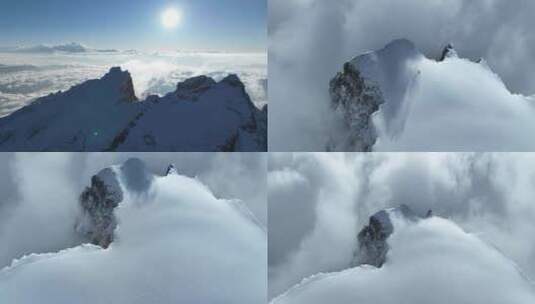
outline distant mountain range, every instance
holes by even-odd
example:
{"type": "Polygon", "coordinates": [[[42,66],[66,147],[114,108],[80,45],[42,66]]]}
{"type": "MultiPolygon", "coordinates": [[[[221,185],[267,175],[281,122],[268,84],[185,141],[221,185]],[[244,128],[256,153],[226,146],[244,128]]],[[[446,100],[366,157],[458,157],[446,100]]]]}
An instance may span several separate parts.
{"type": "Polygon", "coordinates": [[[0,52],[7,52],[30,53],[53,53],[57,52],[70,53],[100,52],[118,52],[118,50],[112,49],[98,49],[90,48],[82,44],[74,42],[69,43],[56,45],[49,45],[43,44],[32,46],[1,47],[0,48],[0,52]]]}

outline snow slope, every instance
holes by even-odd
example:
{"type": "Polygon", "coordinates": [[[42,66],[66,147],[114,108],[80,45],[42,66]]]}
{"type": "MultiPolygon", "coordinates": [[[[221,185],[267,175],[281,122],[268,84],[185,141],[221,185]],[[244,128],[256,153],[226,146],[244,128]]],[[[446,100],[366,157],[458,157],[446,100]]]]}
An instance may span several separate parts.
{"type": "Polygon", "coordinates": [[[365,303],[383,304],[406,303],[418,304],[431,303],[464,303],[468,304],[509,303],[529,304],[535,302],[535,289],[533,283],[528,281],[520,272],[514,263],[492,247],[486,244],[473,235],[468,234],[452,222],[442,218],[433,217],[415,222],[406,221],[400,218],[391,218],[394,225],[394,232],[389,240],[390,250],[385,264],[379,268],[367,265],[348,269],[334,273],[321,273],[308,278],[271,301],[272,304],[301,303],[305,304],[326,303],[342,304],[347,303],[365,303]]]}
{"type": "Polygon", "coordinates": [[[440,60],[429,59],[422,55],[410,41],[401,39],[392,41],[384,49],[359,56],[347,63],[344,71],[337,74],[330,84],[331,105],[339,112],[346,129],[342,132],[335,131],[327,147],[331,150],[366,151],[534,151],[535,145],[530,136],[535,130],[535,105],[530,98],[511,93],[483,59],[475,62],[459,57],[451,45],[446,46],[440,60]]]}
{"type": "Polygon", "coordinates": [[[130,74],[118,68],[113,68],[101,79],[87,81],[68,90],[37,99],[34,103],[0,119],[0,151],[115,151],[119,150],[138,151],[265,151],[266,145],[262,116],[268,115],[255,107],[237,76],[231,75],[217,83],[211,78],[204,76],[195,77],[178,84],[176,91],[161,98],[157,96],[149,96],[145,101],[137,102],[130,74]]]}
{"type": "Polygon", "coordinates": [[[113,241],[107,249],[94,245],[85,244],[55,253],[31,254],[13,262],[11,266],[0,270],[0,303],[35,303],[36,299],[41,303],[202,303],[266,303],[266,262],[267,238],[264,230],[250,219],[250,215],[241,211],[231,202],[215,198],[211,191],[197,180],[172,172],[165,176],[155,176],[147,172],[141,161],[133,159],[111,169],[115,174],[104,174],[107,184],[118,184],[123,195],[123,199],[114,210],[118,223],[113,241]]]}

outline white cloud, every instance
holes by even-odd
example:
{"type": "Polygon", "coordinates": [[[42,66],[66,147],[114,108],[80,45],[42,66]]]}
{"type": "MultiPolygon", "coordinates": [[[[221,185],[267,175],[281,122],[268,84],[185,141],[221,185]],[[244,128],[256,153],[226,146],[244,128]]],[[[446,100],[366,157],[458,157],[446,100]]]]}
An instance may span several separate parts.
{"type": "Polygon", "coordinates": [[[78,208],[77,202],[79,193],[75,191],[72,181],[66,173],[70,160],[68,155],[51,153],[37,154],[29,154],[21,153],[16,155],[12,166],[14,183],[20,195],[11,207],[3,210],[2,219],[0,226],[0,242],[5,245],[0,247],[0,268],[9,264],[13,258],[32,253],[40,253],[59,250],[77,244],[79,240],[74,233],[73,229],[78,208]]]}
{"type": "Polygon", "coordinates": [[[419,71],[415,85],[409,88],[404,102],[409,110],[394,117],[388,117],[383,109],[374,118],[374,122],[378,127],[379,139],[374,147],[374,151],[532,151],[534,147],[531,141],[525,139],[535,128],[535,105],[521,95],[511,94],[496,74],[483,65],[463,59],[452,58],[440,63],[425,58],[414,64],[419,71]],[[395,126],[397,130],[390,130],[388,123],[393,120],[402,122],[395,126]]]}
{"type": "Polygon", "coordinates": [[[267,225],[266,188],[266,173],[267,155],[256,153],[60,153],[1,153],[0,158],[0,167],[4,169],[0,187],[3,190],[0,195],[0,243],[10,245],[0,247],[0,268],[10,264],[11,260],[30,253],[45,253],[74,246],[81,242],[74,234],[74,222],[78,213],[78,198],[86,186],[90,185],[91,177],[104,168],[124,162],[130,158],[135,157],[143,159],[150,171],[157,175],[163,175],[169,164],[173,163],[181,174],[198,179],[209,187],[216,197],[225,200],[239,200],[248,207],[257,219],[265,226],[267,225]]]}
{"type": "Polygon", "coordinates": [[[526,304],[535,301],[535,290],[533,284],[525,279],[513,263],[496,250],[472,235],[466,233],[450,221],[438,218],[431,218],[415,224],[397,223],[389,242],[391,247],[387,257],[387,262],[380,268],[365,266],[346,270],[338,273],[322,274],[312,277],[271,302],[275,304],[322,303],[372,303],[376,304],[397,303],[411,303],[415,304],[434,303],[513,303],[526,304]]]}
{"type": "Polygon", "coordinates": [[[267,239],[264,231],[236,208],[228,201],[216,199],[207,187],[197,180],[183,176],[174,175],[156,178],[146,196],[127,195],[116,212],[119,224],[116,233],[116,239],[108,249],[85,245],[50,254],[29,256],[0,271],[0,298],[1,302],[34,303],[36,298],[43,303],[99,303],[103,302],[124,303],[196,303],[260,303],[265,302],[267,239]]]}
{"type": "MultiPolygon", "coordinates": [[[[453,43],[461,56],[476,60],[482,57],[486,59],[493,70],[500,75],[511,92],[531,95],[535,93],[535,59],[529,51],[535,47],[535,36],[530,34],[534,23],[529,13],[535,9],[533,1],[465,0],[439,1],[425,1],[413,0],[403,1],[389,0],[321,1],[315,0],[297,1],[270,1],[269,48],[270,98],[271,106],[269,132],[270,151],[325,151],[330,133],[342,132],[340,118],[335,116],[329,108],[328,83],[345,62],[362,53],[381,48],[394,39],[406,38],[414,42],[423,53],[430,58],[437,58],[447,42],[453,43]]],[[[524,150],[512,132],[520,132],[526,137],[533,125],[525,120],[527,113],[510,118],[503,133],[512,136],[512,143],[505,141],[499,151],[524,150]]],[[[467,94],[467,98],[489,97],[492,92],[503,93],[502,88],[470,87],[470,92],[481,89],[484,94],[467,94]]],[[[490,103],[495,106],[498,99],[511,103],[518,98],[502,95],[492,98],[490,103]]],[[[489,120],[477,121],[481,125],[490,121],[493,125],[488,128],[500,127],[504,118],[489,120]]],[[[468,109],[461,107],[455,115],[460,116],[473,114],[469,105],[468,109]]],[[[453,142],[447,151],[460,150],[458,142],[453,142]]],[[[464,123],[464,129],[480,115],[471,115],[469,121],[464,123]]],[[[433,107],[442,100],[432,98],[428,103],[433,107]]],[[[452,76],[464,81],[463,73],[457,72],[452,76]]],[[[434,146],[421,151],[442,150],[434,146]]],[[[478,107],[484,108],[487,104],[481,99],[478,107]]],[[[476,147],[468,150],[495,150],[476,147]]],[[[434,138],[444,138],[445,134],[441,133],[434,138]]],[[[436,117],[425,116],[431,122],[436,117]]],[[[503,108],[497,107],[494,112],[500,112],[503,108]]],[[[522,112],[522,105],[514,111],[522,112]]],[[[468,88],[466,83],[461,89],[468,88]]],[[[430,136],[421,138],[426,141],[430,136]]]]}
{"type": "Polygon", "coordinates": [[[269,157],[269,239],[269,298],[275,297],[303,279],[321,272],[333,272],[348,268],[351,262],[358,232],[368,223],[369,216],[381,209],[405,204],[419,214],[425,214],[430,208],[435,215],[447,218],[488,244],[495,247],[507,257],[516,263],[521,271],[532,280],[535,276],[535,244],[526,241],[535,233],[535,225],[532,220],[535,215],[533,200],[535,196],[535,158],[532,154],[504,153],[373,153],[274,153],[269,157]],[[307,182],[296,182],[295,178],[276,178],[282,170],[307,182]]]}

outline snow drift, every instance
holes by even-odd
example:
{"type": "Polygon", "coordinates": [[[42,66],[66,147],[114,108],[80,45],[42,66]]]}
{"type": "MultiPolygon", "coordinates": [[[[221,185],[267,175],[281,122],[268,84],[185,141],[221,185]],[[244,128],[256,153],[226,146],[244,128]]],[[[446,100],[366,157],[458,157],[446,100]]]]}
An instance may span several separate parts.
{"type": "Polygon", "coordinates": [[[427,58],[418,51],[412,42],[401,38],[390,43],[383,49],[358,56],[344,65],[344,69],[331,80],[330,87],[331,105],[345,126],[340,130],[333,131],[326,149],[331,150],[365,151],[534,151],[535,145],[529,138],[535,130],[535,104],[531,98],[511,93],[483,59],[475,62],[459,57],[451,45],[446,46],[439,61],[427,58]]]}
{"type": "Polygon", "coordinates": [[[318,303],[372,303],[377,304],[410,303],[418,304],[422,303],[514,303],[525,304],[535,302],[535,290],[533,284],[526,279],[514,264],[494,248],[489,246],[473,235],[468,234],[452,222],[438,217],[413,221],[394,216],[390,218],[395,230],[389,239],[390,247],[385,264],[381,268],[365,265],[333,273],[318,274],[308,278],[285,293],[271,301],[272,304],[301,303],[311,304],[318,303]]]}
{"type": "Polygon", "coordinates": [[[107,249],[94,245],[86,244],[54,253],[31,254],[13,262],[11,266],[0,270],[0,302],[11,303],[35,303],[35,299],[39,299],[40,303],[264,303],[266,299],[266,258],[267,242],[265,232],[239,202],[216,199],[209,189],[197,180],[177,174],[175,170],[168,170],[167,176],[155,176],[146,170],[142,162],[134,159],[119,166],[114,166],[99,174],[104,185],[122,193],[122,199],[113,210],[117,223],[113,241],[107,249]]]}
{"type": "Polygon", "coordinates": [[[532,282],[535,275],[535,244],[529,241],[535,232],[534,218],[535,214],[533,178],[535,165],[535,156],[529,153],[270,153],[269,158],[268,188],[269,216],[269,299],[280,295],[304,279],[319,273],[334,273],[362,264],[382,264],[386,246],[383,241],[391,229],[380,229],[370,222],[370,217],[380,210],[406,205],[419,217],[427,217],[430,213],[450,220],[467,232],[496,248],[515,263],[532,282]]]}
{"type": "Polygon", "coordinates": [[[178,84],[175,91],[162,97],[154,95],[141,102],[137,100],[130,74],[116,67],[112,69],[101,79],[87,81],[68,90],[37,99],[36,101],[6,117],[0,118],[0,151],[205,151],[266,151],[267,128],[266,124],[267,108],[263,110],[257,109],[250,99],[243,84],[237,76],[231,74],[218,83],[209,77],[201,76],[188,79],[178,84]]]}

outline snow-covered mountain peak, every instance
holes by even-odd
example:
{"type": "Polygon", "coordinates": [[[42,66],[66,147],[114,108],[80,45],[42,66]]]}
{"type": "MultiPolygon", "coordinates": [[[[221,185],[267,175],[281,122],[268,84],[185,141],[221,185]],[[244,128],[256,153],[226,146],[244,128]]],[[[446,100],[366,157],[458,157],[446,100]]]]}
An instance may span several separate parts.
{"type": "Polygon", "coordinates": [[[80,196],[80,205],[83,213],[78,220],[76,228],[82,235],[84,241],[95,245],[82,244],[57,252],[28,255],[0,270],[0,303],[35,303],[36,299],[41,303],[116,303],[121,304],[150,303],[265,303],[267,278],[267,255],[267,237],[264,231],[254,223],[231,202],[216,197],[207,185],[196,179],[181,175],[154,178],[153,195],[146,196],[139,204],[133,200],[130,189],[124,186],[124,175],[131,171],[143,172],[145,167],[140,159],[131,159],[122,164],[114,165],[99,172],[80,196]],[[112,195],[110,181],[117,182],[124,193],[122,200],[112,195]],[[237,266],[242,270],[236,275],[237,266]]]}
{"type": "Polygon", "coordinates": [[[395,40],[380,50],[363,54],[345,63],[342,70],[330,82],[329,90],[331,105],[343,124],[342,128],[334,129],[326,146],[328,150],[359,151],[499,151],[505,150],[534,151],[533,142],[524,140],[535,128],[534,120],[535,112],[527,97],[510,92],[499,76],[491,70],[484,60],[475,62],[459,57],[451,44],[444,48],[442,61],[427,58],[417,50],[411,42],[406,40],[395,40]]]}
{"type": "Polygon", "coordinates": [[[334,135],[341,138],[334,138],[328,145],[328,150],[347,150],[370,151],[377,140],[376,129],[372,120],[372,115],[381,109],[387,118],[385,122],[387,131],[393,136],[401,129],[404,121],[406,109],[404,102],[407,91],[419,73],[416,62],[424,57],[416,48],[414,44],[406,39],[399,39],[393,41],[380,50],[363,54],[344,64],[343,71],[339,73],[331,80],[329,90],[332,108],[340,112],[349,133],[342,136],[334,135]]]}
{"type": "Polygon", "coordinates": [[[108,81],[112,83],[119,83],[119,90],[121,94],[120,101],[129,102],[133,102],[139,100],[136,96],[131,75],[128,71],[124,71],[119,67],[112,67],[107,74],[102,77],[102,80],[108,81]]]}
{"type": "MultiPolygon", "coordinates": [[[[387,262],[381,265],[380,269],[367,265],[361,265],[336,272],[314,274],[272,300],[270,304],[320,304],[327,303],[350,304],[359,303],[370,304],[417,303],[497,303],[509,303],[522,304],[535,302],[535,291],[532,283],[519,269],[513,261],[494,247],[479,239],[475,234],[466,232],[452,221],[438,217],[412,222],[407,225],[394,226],[395,231],[387,241],[391,247],[387,256],[387,262]],[[484,291],[480,292],[482,286],[492,286],[484,291]]],[[[379,246],[374,248],[381,252],[379,246]]]]}
{"type": "Polygon", "coordinates": [[[387,69],[396,68],[399,62],[403,62],[404,60],[417,57],[422,55],[411,41],[406,39],[397,39],[389,43],[383,48],[379,50],[365,53],[354,58],[349,62],[365,77],[375,78],[388,71],[387,69]]]}
{"type": "Polygon", "coordinates": [[[178,83],[175,93],[178,98],[183,99],[187,99],[198,98],[198,96],[208,90],[214,85],[216,84],[216,81],[210,77],[204,75],[193,77],[178,83]]]}
{"type": "Polygon", "coordinates": [[[222,83],[226,83],[232,86],[237,87],[244,88],[244,84],[236,74],[230,74],[221,80],[222,83]]]}
{"type": "Polygon", "coordinates": [[[262,111],[253,104],[242,83],[237,76],[232,75],[217,83],[210,77],[200,76],[185,80],[177,85],[177,90],[162,97],[154,95],[141,102],[137,101],[130,73],[114,66],[102,78],[87,81],[68,90],[37,99],[34,103],[0,119],[0,151],[7,151],[150,151],[265,151],[267,147],[267,111],[262,111]]]}
{"type": "Polygon", "coordinates": [[[55,50],[60,51],[77,53],[78,52],[85,52],[89,49],[87,47],[79,43],[74,42],[70,42],[65,44],[53,46],[52,49],[55,50]]]}

